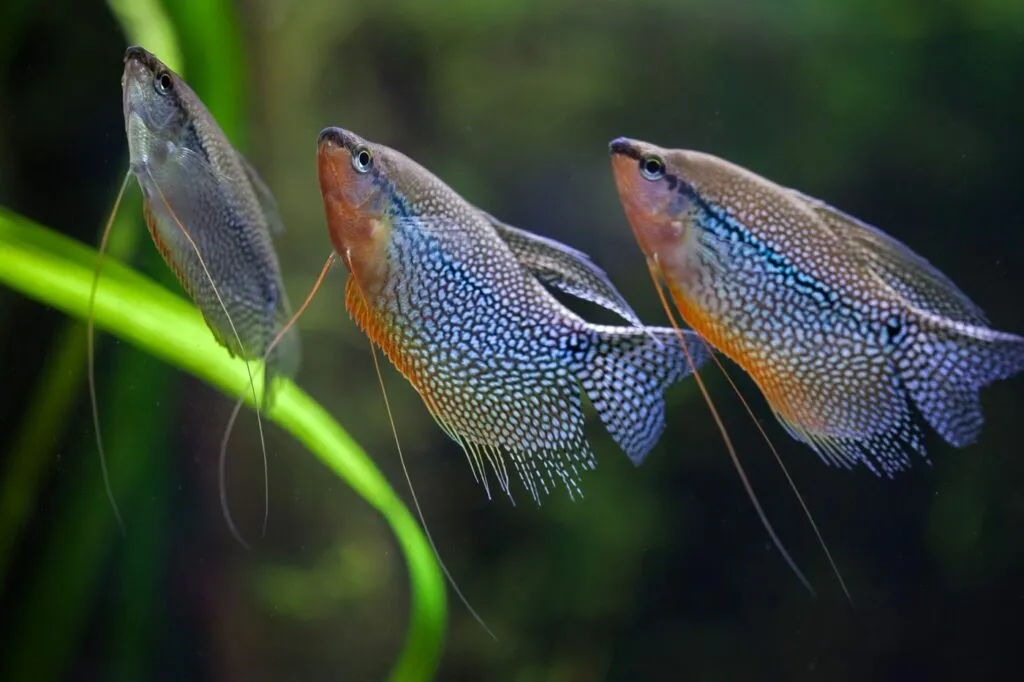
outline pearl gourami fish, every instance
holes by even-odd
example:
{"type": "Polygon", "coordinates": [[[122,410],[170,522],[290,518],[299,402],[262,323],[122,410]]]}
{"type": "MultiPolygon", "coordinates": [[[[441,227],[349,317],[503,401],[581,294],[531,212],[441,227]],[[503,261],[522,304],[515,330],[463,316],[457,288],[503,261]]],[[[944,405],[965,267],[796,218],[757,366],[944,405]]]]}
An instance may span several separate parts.
{"type": "MultiPolygon", "coordinates": [[[[215,338],[233,354],[248,360],[261,360],[275,336],[292,316],[270,233],[283,231],[273,196],[253,168],[229,142],[215,120],[188,84],[151,54],[138,46],[126,51],[123,81],[123,109],[130,156],[130,169],[143,191],[146,222],[158,250],[202,313],[215,338]]],[[[266,365],[267,373],[293,377],[300,363],[300,343],[297,330],[292,327],[274,349],[266,365]]]]}
{"type": "Polygon", "coordinates": [[[600,269],[579,251],[504,224],[468,203],[436,176],[401,153],[336,127],[321,132],[318,143],[319,178],[330,236],[335,249],[350,271],[346,299],[348,310],[358,324],[413,385],[442,429],[465,450],[475,477],[487,486],[484,461],[488,462],[503,490],[511,496],[506,458],[510,460],[535,501],[553,485],[564,484],[571,495],[580,493],[580,471],[594,468],[594,458],[584,434],[582,393],[586,393],[609,432],[636,465],[643,461],[665,426],[664,390],[702,364],[710,356],[701,339],[687,333],[684,347],[674,329],[597,325],[586,322],[556,299],[546,285],[606,306],[635,325],[637,318],[600,269]]]}
{"type": "MultiPolygon", "coordinates": [[[[255,403],[266,408],[270,381],[275,375],[294,377],[300,364],[301,347],[297,331],[289,323],[291,313],[270,233],[283,231],[274,198],[256,172],[230,143],[211,114],[188,84],[154,55],[139,46],[126,49],[121,83],[124,122],[129,151],[129,172],[121,189],[122,195],[130,175],[135,177],[143,193],[145,219],[154,244],[199,310],[217,341],[233,356],[264,361],[264,401],[259,400],[250,371],[250,385],[255,403]]],[[[107,492],[119,524],[124,530],[107,474],[96,399],[91,316],[88,328],[89,386],[94,424],[107,492]]],[[[228,434],[242,402],[232,413],[221,447],[221,497],[225,517],[234,535],[244,544],[231,519],[226,502],[223,473],[228,434]]],[[[110,228],[120,202],[119,194],[99,250],[102,258],[110,228]]],[[[98,260],[89,306],[99,282],[100,264],[98,260]]],[[[266,475],[262,424],[257,412],[266,475]]]]}
{"type": "Polygon", "coordinates": [[[719,158],[694,151],[668,149],[620,137],[610,143],[611,163],[620,198],[633,232],[653,271],[663,279],[685,323],[752,376],[787,432],[816,451],[825,462],[850,468],[858,463],[889,477],[910,465],[910,453],[926,454],[917,413],[951,445],[963,447],[975,440],[983,424],[979,389],[1024,370],[1024,337],[991,329],[983,312],[952,281],[907,246],[879,230],[820,201],[784,187],[719,158]]]}

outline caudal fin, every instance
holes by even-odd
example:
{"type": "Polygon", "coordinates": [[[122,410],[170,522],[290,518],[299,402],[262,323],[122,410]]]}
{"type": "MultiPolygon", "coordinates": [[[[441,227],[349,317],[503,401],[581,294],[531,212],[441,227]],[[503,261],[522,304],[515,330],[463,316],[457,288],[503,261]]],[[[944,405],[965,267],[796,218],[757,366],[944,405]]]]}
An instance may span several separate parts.
{"type": "Polygon", "coordinates": [[[1024,370],[1024,337],[926,315],[921,323],[921,331],[914,343],[897,355],[897,367],[903,382],[924,418],[947,442],[958,447],[969,445],[977,438],[983,423],[979,393],[982,388],[995,381],[1008,378],[1024,370]]]}
{"type": "Polygon", "coordinates": [[[619,327],[595,326],[598,336],[597,347],[576,372],[582,386],[609,432],[635,465],[639,466],[656,443],[665,425],[665,406],[663,394],[666,388],[702,366],[711,354],[704,341],[694,332],[684,330],[685,349],[676,330],[669,328],[632,329],[619,327]]]}

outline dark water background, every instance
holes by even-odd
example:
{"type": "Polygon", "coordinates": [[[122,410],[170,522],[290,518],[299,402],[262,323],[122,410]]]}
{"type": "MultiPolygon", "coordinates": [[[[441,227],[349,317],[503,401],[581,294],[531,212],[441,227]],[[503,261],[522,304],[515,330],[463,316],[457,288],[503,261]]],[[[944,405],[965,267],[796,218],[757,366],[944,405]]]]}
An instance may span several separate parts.
{"type": "MultiPolygon", "coordinates": [[[[405,151],[480,206],[509,222],[587,250],[606,270],[645,321],[665,320],[616,198],[605,145],[619,134],[714,153],[842,208],[900,238],[943,270],[984,308],[997,328],[1024,334],[1024,3],[1017,1],[667,2],[320,0],[302,3],[245,0],[237,6],[245,59],[246,151],[276,195],[288,233],[277,242],[292,300],[301,301],[329,251],[314,164],[316,135],[324,125],[340,125],[405,151]]],[[[850,586],[857,608],[846,603],[784,479],[723,379],[709,370],[707,380],[761,499],[784,540],[820,593],[807,595],[768,542],[693,385],[669,391],[669,429],[644,466],[635,470],[594,420],[589,426],[600,464],[584,481],[586,499],[573,503],[559,494],[541,506],[485,500],[457,447],[443,436],[406,382],[388,367],[386,378],[414,481],[444,559],[501,642],[492,643],[454,599],[439,680],[1012,680],[1024,638],[1023,377],[1000,383],[982,394],[987,423],[977,444],[960,452],[931,438],[932,467],[921,462],[894,481],[828,468],[779,429],[749,379],[739,383],[793,473],[850,586]]],[[[0,592],[0,659],[19,656],[25,680],[371,680],[387,674],[407,624],[407,574],[389,529],[374,511],[282,431],[269,429],[271,517],[267,535],[246,553],[229,535],[217,502],[216,448],[231,402],[220,394],[107,336],[98,365],[107,437],[133,453],[112,475],[130,531],[90,545],[75,530],[86,517],[109,525],[84,386],[48,376],[66,321],[59,313],[0,290],[0,345],[4,366],[0,409],[0,465],[9,460],[35,395],[73,389],[67,410],[39,445],[42,482],[26,525],[9,545],[0,592]]],[[[8,1],[0,10],[0,203],[93,245],[126,162],[119,82],[125,40],[103,3],[8,1]]],[[[346,316],[338,271],[304,317],[305,366],[298,379],[364,446],[400,493],[407,496],[365,340],[346,316]]],[[[232,447],[229,486],[235,516],[249,537],[259,537],[263,483],[253,415],[242,418],[232,447]]],[[[166,279],[145,241],[135,264],[166,279]]]]}

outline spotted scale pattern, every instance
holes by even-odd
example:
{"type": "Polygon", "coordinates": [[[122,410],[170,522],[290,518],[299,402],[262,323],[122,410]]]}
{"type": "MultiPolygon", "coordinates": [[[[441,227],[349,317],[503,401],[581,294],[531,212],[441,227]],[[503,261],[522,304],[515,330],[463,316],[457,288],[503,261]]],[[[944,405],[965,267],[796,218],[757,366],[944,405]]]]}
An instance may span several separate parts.
{"type": "MultiPolygon", "coordinates": [[[[665,160],[667,171],[660,179],[661,222],[627,192],[625,199],[635,229],[654,224],[678,226],[680,238],[666,253],[668,283],[685,321],[753,375],[787,432],[811,446],[827,462],[848,467],[860,463],[889,476],[910,465],[910,452],[925,453],[915,410],[949,442],[962,447],[975,439],[983,421],[978,396],[981,386],[1024,370],[1024,338],[988,329],[984,314],[944,275],[897,240],[821,202],[782,187],[720,159],[695,152],[661,150],[641,143],[628,148],[641,165],[652,154],[665,160]]],[[[631,184],[620,179],[620,192],[631,184]]]]}
{"type": "MultiPolygon", "coordinates": [[[[376,144],[373,148],[379,166],[390,169],[379,181],[388,189],[386,275],[370,294],[359,285],[358,272],[348,281],[347,304],[355,320],[382,349],[419,392],[438,424],[464,449],[475,476],[490,492],[486,469],[490,468],[501,488],[511,497],[509,468],[514,468],[536,502],[556,486],[565,486],[571,496],[581,495],[580,475],[595,466],[595,457],[585,436],[581,388],[590,399],[609,432],[637,465],[654,445],[665,425],[663,390],[690,373],[690,363],[675,330],[590,325],[562,305],[518,259],[487,218],[429,172],[395,151],[376,144]]],[[[704,343],[689,332],[683,337],[698,368],[709,356],[704,343]]]]}
{"type": "MultiPolygon", "coordinates": [[[[476,478],[487,486],[484,462],[489,463],[503,491],[510,491],[505,456],[509,457],[534,500],[561,483],[573,494],[580,494],[579,473],[596,465],[583,429],[581,386],[622,448],[639,463],[653,446],[664,427],[663,389],[690,371],[674,330],[654,330],[654,339],[644,330],[588,325],[559,304],[494,241],[477,239],[460,224],[445,220],[414,218],[394,221],[389,256],[392,276],[369,312],[356,312],[356,317],[419,391],[438,422],[467,452],[476,478]]],[[[690,351],[698,364],[707,359],[705,345],[690,336],[690,351]]],[[[360,311],[361,292],[350,282],[348,298],[351,310],[360,311]]]]}
{"type": "MultiPolygon", "coordinates": [[[[229,142],[208,110],[186,82],[141,47],[130,47],[125,56],[123,106],[131,169],[144,195],[144,216],[154,243],[200,311],[216,339],[231,353],[247,359],[262,359],[273,339],[292,316],[271,235],[283,230],[274,199],[254,169],[229,142]]],[[[297,330],[292,327],[275,348],[266,366],[267,373],[294,376],[300,364],[301,344],[297,330]]]]}

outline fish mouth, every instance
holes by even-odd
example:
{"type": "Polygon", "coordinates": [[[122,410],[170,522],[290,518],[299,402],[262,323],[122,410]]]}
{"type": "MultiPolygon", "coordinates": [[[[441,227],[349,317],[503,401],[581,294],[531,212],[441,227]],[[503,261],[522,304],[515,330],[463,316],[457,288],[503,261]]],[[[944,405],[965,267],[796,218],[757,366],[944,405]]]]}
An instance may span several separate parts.
{"type": "Polygon", "coordinates": [[[345,190],[346,184],[345,172],[343,164],[347,165],[347,161],[344,157],[348,157],[340,133],[340,129],[334,128],[327,128],[322,131],[318,137],[317,145],[318,149],[317,160],[320,189],[325,202],[342,205],[351,204],[345,190]]]}
{"type": "Polygon", "coordinates": [[[139,61],[151,69],[154,67],[155,56],[140,46],[131,46],[126,49],[123,62],[127,65],[130,61],[139,61]]]}
{"type": "Polygon", "coordinates": [[[338,199],[344,183],[338,168],[341,162],[340,156],[344,153],[345,149],[342,137],[342,129],[334,127],[329,127],[322,130],[317,138],[318,158],[318,167],[322,194],[334,200],[338,199]]]}
{"type": "Polygon", "coordinates": [[[322,130],[318,136],[317,143],[318,147],[322,151],[324,147],[328,147],[332,146],[340,148],[344,147],[343,138],[344,131],[340,128],[336,127],[327,127],[322,130]]]}
{"type": "Polygon", "coordinates": [[[335,126],[330,126],[323,129],[318,136],[317,144],[320,149],[333,147],[340,150],[342,149],[351,152],[363,144],[362,140],[354,134],[342,128],[335,126]]]}
{"type": "Polygon", "coordinates": [[[623,137],[619,137],[612,140],[609,144],[609,153],[614,156],[617,155],[623,155],[636,160],[640,158],[641,154],[635,142],[629,138],[623,137]]]}

